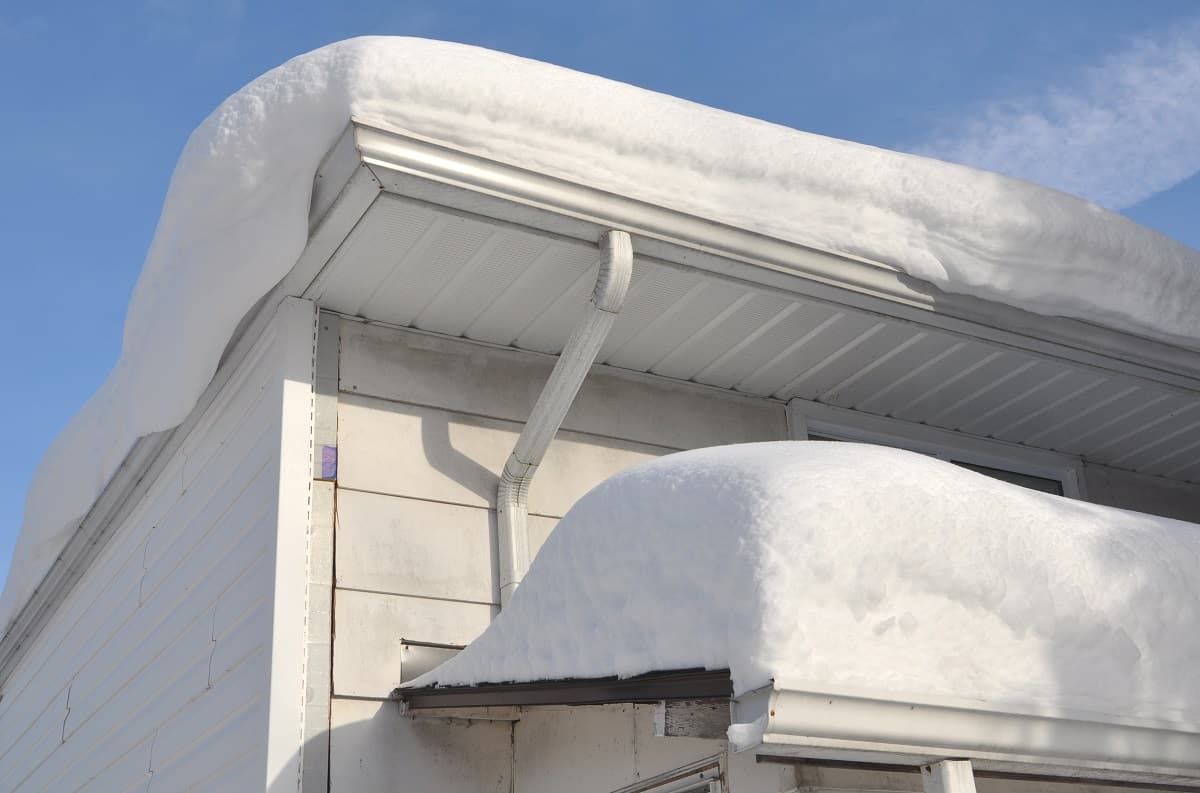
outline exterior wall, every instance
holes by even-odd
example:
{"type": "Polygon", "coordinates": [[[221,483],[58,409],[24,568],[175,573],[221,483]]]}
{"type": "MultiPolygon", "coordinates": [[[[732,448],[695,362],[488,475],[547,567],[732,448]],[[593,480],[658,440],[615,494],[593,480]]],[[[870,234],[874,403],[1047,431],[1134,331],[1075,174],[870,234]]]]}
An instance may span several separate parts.
{"type": "Polygon", "coordinates": [[[1088,500],[1105,505],[1200,523],[1200,486],[1118,470],[1104,466],[1084,464],[1084,478],[1088,500]]]}
{"type": "MultiPolygon", "coordinates": [[[[385,699],[401,678],[400,639],[449,644],[467,644],[485,628],[499,609],[494,500],[499,473],[554,363],[551,358],[427,336],[342,319],[340,335],[333,659],[330,747],[330,791],[509,790],[514,777],[513,741],[528,735],[533,723],[496,721],[450,722],[409,719],[385,699]]],[[[601,371],[589,376],[533,484],[530,495],[531,545],[535,550],[567,509],[592,486],[629,465],[677,450],[728,443],[787,438],[784,404],[601,371]]],[[[564,785],[578,775],[543,777],[564,785]]]]}
{"type": "Polygon", "coordinates": [[[304,329],[304,309],[293,305],[283,308],[210,405],[203,411],[99,556],[55,614],[3,688],[0,704],[0,791],[211,791],[265,789],[268,770],[269,714],[279,709],[271,675],[280,648],[273,642],[278,523],[280,519],[281,446],[285,433],[289,379],[287,349],[304,329]]]}
{"type": "Polygon", "coordinates": [[[797,789],[796,769],[790,764],[757,764],[752,752],[741,754],[728,753],[726,741],[676,737],[667,738],[654,736],[655,706],[626,704],[589,708],[545,708],[525,711],[515,726],[515,788],[519,793],[551,793],[573,788],[567,781],[586,779],[588,791],[612,791],[669,771],[699,759],[721,755],[725,761],[726,790],[735,793],[774,793],[797,789]]]}
{"type": "MultiPolygon", "coordinates": [[[[725,752],[725,742],[653,737],[653,708],[627,706],[524,710],[517,721],[463,721],[408,718],[386,697],[402,678],[401,640],[462,645],[474,639],[498,612],[497,559],[494,501],[498,475],[553,365],[550,358],[341,319],[338,328],[336,439],[338,449],[333,540],[333,647],[329,698],[328,773],[329,791],[531,791],[569,788],[586,778],[590,790],[614,789],[703,757],[725,752]]],[[[538,473],[530,492],[531,545],[535,550],[570,506],[591,487],[629,465],[677,450],[730,443],[789,438],[787,412],[783,403],[599,369],[591,373],[538,473]]],[[[1200,503],[1192,488],[1133,481],[1118,471],[1088,467],[1085,491],[1092,500],[1163,513],[1200,503]]],[[[752,756],[726,754],[729,789],[737,793],[791,790],[802,782],[791,764],[755,763],[752,756]]],[[[861,785],[885,788],[886,775],[866,773],[861,785]]],[[[316,778],[306,792],[327,788],[316,778]]]]}

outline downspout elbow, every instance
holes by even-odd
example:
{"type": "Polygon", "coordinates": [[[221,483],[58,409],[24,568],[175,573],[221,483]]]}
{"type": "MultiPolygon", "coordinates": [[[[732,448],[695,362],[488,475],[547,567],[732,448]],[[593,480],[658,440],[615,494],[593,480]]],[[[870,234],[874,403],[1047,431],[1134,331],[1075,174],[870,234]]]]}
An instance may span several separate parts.
{"type": "Polygon", "coordinates": [[[606,339],[624,302],[631,280],[633,255],[631,238],[625,231],[610,230],[600,243],[605,252],[585,315],[573,330],[519,438],[502,471],[497,493],[501,605],[505,607],[529,567],[529,552],[527,520],[529,487],[538,467],[606,339]]]}

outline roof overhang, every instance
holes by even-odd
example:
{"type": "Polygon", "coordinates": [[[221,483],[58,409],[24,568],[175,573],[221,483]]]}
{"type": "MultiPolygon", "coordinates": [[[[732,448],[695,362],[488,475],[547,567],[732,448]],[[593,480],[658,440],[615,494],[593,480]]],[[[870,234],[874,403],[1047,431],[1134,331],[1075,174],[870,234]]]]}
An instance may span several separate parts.
{"type": "Polygon", "coordinates": [[[288,280],[288,290],[345,315],[495,345],[557,355],[587,297],[598,239],[611,227],[631,233],[637,262],[630,297],[598,361],[613,369],[690,382],[786,401],[797,400],[874,416],[883,416],[1182,481],[1200,481],[1200,352],[1071,319],[1038,315],[998,303],[947,293],[878,263],[846,257],[556,178],[363,119],[354,119],[317,174],[312,206],[313,242],[288,280]]]}

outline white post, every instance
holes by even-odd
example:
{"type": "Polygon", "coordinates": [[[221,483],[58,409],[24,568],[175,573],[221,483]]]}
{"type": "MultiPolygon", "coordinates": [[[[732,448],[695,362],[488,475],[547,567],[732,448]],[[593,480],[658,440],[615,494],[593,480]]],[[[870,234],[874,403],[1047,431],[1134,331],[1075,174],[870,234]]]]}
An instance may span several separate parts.
{"type": "Polygon", "coordinates": [[[972,767],[970,760],[945,760],[922,766],[922,777],[924,793],[976,793],[972,767]]]}

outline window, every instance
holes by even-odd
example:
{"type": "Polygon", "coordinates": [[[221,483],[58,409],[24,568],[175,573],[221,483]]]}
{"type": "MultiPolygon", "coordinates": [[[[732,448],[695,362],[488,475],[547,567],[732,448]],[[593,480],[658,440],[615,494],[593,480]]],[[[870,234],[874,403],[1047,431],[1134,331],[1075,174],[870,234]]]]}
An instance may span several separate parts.
{"type": "Polygon", "coordinates": [[[963,434],[952,431],[793,399],[787,407],[792,439],[801,439],[862,442],[895,447],[930,455],[988,476],[1035,490],[1075,498],[1083,498],[1081,487],[1081,461],[1071,456],[963,434]]]}

